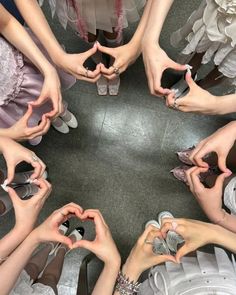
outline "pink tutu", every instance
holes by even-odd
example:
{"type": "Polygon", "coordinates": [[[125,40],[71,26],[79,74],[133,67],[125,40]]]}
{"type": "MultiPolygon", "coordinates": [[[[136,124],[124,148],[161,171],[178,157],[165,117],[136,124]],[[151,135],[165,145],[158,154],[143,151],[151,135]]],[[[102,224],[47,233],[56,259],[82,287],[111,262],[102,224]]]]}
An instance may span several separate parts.
{"type": "MultiPolygon", "coordinates": [[[[28,102],[37,100],[40,95],[44,80],[44,78],[38,69],[25,57],[3,38],[0,36],[0,66],[1,70],[0,79],[0,128],[8,128],[15,124],[24,115],[28,108],[28,102]]],[[[52,110],[52,105],[50,101],[37,108],[34,108],[34,112],[30,119],[29,125],[32,127],[37,126],[42,117],[43,114],[52,110]]],[[[74,77],[58,69],[58,73],[61,81],[62,88],[67,89],[71,87],[76,81],[74,77]]],[[[29,32],[32,38],[44,54],[49,58],[42,46],[33,34],[29,32]]]]}

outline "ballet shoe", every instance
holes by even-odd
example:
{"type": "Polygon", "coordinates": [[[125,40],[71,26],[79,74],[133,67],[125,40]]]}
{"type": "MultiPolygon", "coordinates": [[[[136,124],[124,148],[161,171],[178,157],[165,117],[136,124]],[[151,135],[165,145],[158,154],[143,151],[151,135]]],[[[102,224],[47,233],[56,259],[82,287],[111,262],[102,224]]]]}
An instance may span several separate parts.
{"type": "Polygon", "coordinates": [[[51,123],[54,128],[55,129],[59,132],[65,134],[69,133],[69,128],[67,124],[59,117],[58,117],[51,122],[53,123],[51,123]]]}
{"type": "Polygon", "coordinates": [[[182,151],[176,152],[177,155],[180,161],[185,164],[191,166],[193,165],[192,161],[188,158],[190,157],[192,151],[196,148],[195,147],[193,144],[193,146],[186,149],[182,151]]]}
{"type": "Polygon", "coordinates": [[[120,82],[120,78],[119,76],[114,79],[109,81],[108,85],[109,93],[110,96],[117,96],[119,92],[120,82]]]}
{"type": "Polygon", "coordinates": [[[101,76],[97,82],[96,81],[98,95],[100,96],[104,96],[107,95],[108,87],[108,83],[107,79],[103,76],[101,76]]]}
{"type": "MultiPolygon", "coordinates": [[[[183,166],[179,166],[171,170],[170,172],[173,173],[174,177],[182,182],[186,184],[188,184],[186,173],[186,171],[190,169],[192,167],[185,165],[181,165],[183,166]]],[[[213,166],[208,169],[209,170],[203,173],[200,173],[199,177],[200,181],[204,183],[207,177],[213,175],[217,175],[219,171],[218,167],[217,166],[213,166]]]]}
{"type": "Polygon", "coordinates": [[[78,122],[76,118],[73,113],[72,113],[67,109],[66,109],[63,114],[62,113],[59,117],[65,122],[67,126],[74,129],[78,127],[78,122]]]}

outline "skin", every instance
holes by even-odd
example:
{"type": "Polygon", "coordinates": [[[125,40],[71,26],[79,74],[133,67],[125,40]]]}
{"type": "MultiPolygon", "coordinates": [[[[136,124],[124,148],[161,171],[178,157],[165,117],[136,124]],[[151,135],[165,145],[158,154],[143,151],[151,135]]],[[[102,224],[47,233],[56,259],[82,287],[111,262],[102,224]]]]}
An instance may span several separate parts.
{"type": "Polygon", "coordinates": [[[15,169],[18,164],[24,161],[31,165],[33,167],[34,171],[30,178],[32,180],[34,180],[41,177],[46,169],[46,165],[42,162],[42,160],[38,158],[38,161],[34,161],[33,157],[31,156],[36,156],[33,152],[17,143],[11,139],[9,138],[0,136],[0,152],[2,153],[7,165],[7,182],[8,184],[12,182],[14,178],[15,173],[15,169]]]}
{"type": "Polygon", "coordinates": [[[44,56],[29,36],[25,30],[13,16],[6,11],[2,5],[0,5],[0,33],[13,45],[27,57],[37,67],[44,77],[44,82],[43,86],[39,100],[41,104],[47,101],[47,100],[51,100],[53,105],[53,109],[50,113],[46,114],[48,120],[59,115],[62,110],[62,99],[60,89],[60,83],[59,78],[56,71],[44,56]]]}

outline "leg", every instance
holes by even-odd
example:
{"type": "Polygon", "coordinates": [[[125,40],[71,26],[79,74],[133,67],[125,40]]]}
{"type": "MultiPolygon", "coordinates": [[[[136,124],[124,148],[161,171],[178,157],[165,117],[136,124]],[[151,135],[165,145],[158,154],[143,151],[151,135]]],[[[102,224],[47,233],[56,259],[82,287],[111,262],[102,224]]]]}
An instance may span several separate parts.
{"type": "Polygon", "coordinates": [[[2,201],[0,201],[0,216],[1,216],[5,213],[6,209],[6,207],[2,201]]]}
{"type": "MultiPolygon", "coordinates": [[[[218,175],[211,175],[207,177],[206,178],[204,182],[209,188],[212,188],[215,184],[216,178],[217,180],[218,175]]],[[[230,181],[231,179],[235,177],[235,174],[232,174],[231,176],[225,179],[224,184],[224,189],[230,181]]]]}
{"type": "Polygon", "coordinates": [[[32,257],[28,263],[25,268],[25,270],[34,282],[35,281],[36,281],[39,275],[42,271],[46,264],[48,257],[49,254],[52,249],[52,246],[50,245],[46,245],[46,247],[39,251],[33,256],[32,257]]]}
{"type": "Polygon", "coordinates": [[[189,62],[189,66],[190,65],[194,68],[191,70],[193,75],[197,73],[197,72],[201,66],[202,65],[201,61],[202,63],[202,58],[205,53],[205,52],[203,53],[195,53],[194,55],[189,62]]]}
{"type": "Polygon", "coordinates": [[[217,85],[224,81],[226,78],[223,74],[219,72],[217,67],[215,67],[205,78],[199,81],[198,80],[198,85],[201,87],[205,89],[208,89],[217,85]]]}
{"type": "Polygon", "coordinates": [[[63,266],[65,253],[67,252],[66,248],[62,247],[57,252],[55,257],[48,265],[45,269],[43,273],[42,277],[37,280],[36,283],[40,283],[51,287],[54,291],[56,295],[58,294],[57,285],[60,278],[63,266]]]}

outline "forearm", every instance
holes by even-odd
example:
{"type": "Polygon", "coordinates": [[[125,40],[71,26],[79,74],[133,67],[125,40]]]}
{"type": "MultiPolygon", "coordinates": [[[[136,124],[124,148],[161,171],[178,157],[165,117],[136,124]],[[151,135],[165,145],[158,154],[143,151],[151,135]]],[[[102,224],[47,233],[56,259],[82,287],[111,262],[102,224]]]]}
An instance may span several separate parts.
{"type": "Polygon", "coordinates": [[[218,96],[216,98],[216,102],[215,107],[216,111],[215,114],[217,114],[222,115],[236,112],[236,94],[230,94],[232,95],[218,96]]]}
{"type": "Polygon", "coordinates": [[[65,52],[64,51],[58,42],[51,29],[37,1],[38,0],[15,0],[15,2],[24,19],[30,28],[34,33],[43,45],[46,50],[53,61],[57,64],[57,62],[65,52]]]}
{"type": "Polygon", "coordinates": [[[1,295],[8,295],[15,284],[21,272],[24,268],[32,254],[38,246],[38,242],[29,235],[22,243],[10,256],[0,267],[0,277],[1,291],[1,295]]]}
{"type": "Polygon", "coordinates": [[[21,229],[19,228],[14,227],[11,231],[0,240],[0,258],[4,258],[9,256],[22,242],[29,234],[30,232],[29,230],[25,230],[23,226],[21,229]]]}
{"type": "Polygon", "coordinates": [[[154,2],[153,0],[150,8],[150,12],[148,18],[148,20],[144,34],[143,42],[152,42],[156,43],[157,41],[159,44],[159,39],[162,29],[164,23],[170,9],[174,1],[175,0],[155,0],[154,2]]]}
{"type": "Polygon", "coordinates": [[[141,42],[147,25],[151,8],[153,0],[148,0],[145,7],[142,17],[136,30],[131,40],[130,41],[131,44],[135,44],[134,45],[140,55],[141,51],[141,42]]]}
{"type": "MultiPolygon", "coordinates": [[[[1,27],[1,34],[12,44],[20,51],[31,60],[34,65],[39,69],[42,74],[45,74],[53,70],[53,68],[32,40],[26,31],[14,17],[10,17],[8,23],[1,27]]],[[[9,14],[6,10],[2,12],[5,14],[3,15],[9,15],[9,14]]]]}
{"type": "Polygon", "coordinates": [[[228,249],[229,250],[235,253],[236,253],[236,234],[226,229],[221,226],[217,225],[211,225],[213,229],[213,234],[210,242],[214,244],[216,244],[228,249]]]}
{"type": "Polygon", "coordinates": [[[110,265],[105,265],[101,274],[100,275],[98,280],[92,293],[92,295],[101,295],[99,294],[105,295],[109,295],[113,294],[113,292],[116,281],[120,268],[120,261],[118,264],[118,262],[108,266],[110,265]]]}

